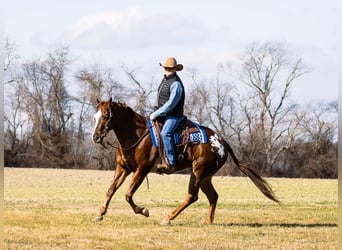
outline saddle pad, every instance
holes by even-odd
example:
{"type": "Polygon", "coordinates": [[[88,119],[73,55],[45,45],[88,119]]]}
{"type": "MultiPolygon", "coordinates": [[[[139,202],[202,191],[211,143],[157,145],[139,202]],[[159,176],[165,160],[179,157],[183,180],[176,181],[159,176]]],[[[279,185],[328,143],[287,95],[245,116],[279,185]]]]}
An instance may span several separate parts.
{"type": "Polygon", "coordinates": [[[154,124],[150,119],[151,118],[147,117],[147,121],[150,133],[150,134],[152,141],[154,147],[158,147],[159,143],[159,136],[158,138],[156,128],[154,124]]]}
{"type": "MultiPolygon", "coordinates": [[[[188,137],[187,142],[203,143],[207,143],[207,137],[204,129],[198,124],[194,122],[192,122],[196,127],[199,130],[188,134],[188,137]]],[[[155,126],[153,122],[147,116],[147,121],[149,128],[153,146],[158,147],[160,139],[155,126]]],[[[178,130],[174,135],[174,139],[175,145],[182,144],[184,141],[182,131],[178,132],[178,130]]]]}

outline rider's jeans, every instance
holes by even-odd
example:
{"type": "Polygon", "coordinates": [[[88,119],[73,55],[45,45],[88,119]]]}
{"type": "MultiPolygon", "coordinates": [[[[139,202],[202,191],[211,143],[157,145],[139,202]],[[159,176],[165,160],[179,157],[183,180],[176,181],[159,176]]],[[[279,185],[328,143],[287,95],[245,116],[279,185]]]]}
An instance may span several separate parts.
{"type": "Polygon", "coordinates": [[[161,135],[163,142],[167,158],[170,165],[175,165],[176,163],[175,150],[173,135],[178,125],[182,118],[183,117],[167,116],[161,132],[161,135]]]}

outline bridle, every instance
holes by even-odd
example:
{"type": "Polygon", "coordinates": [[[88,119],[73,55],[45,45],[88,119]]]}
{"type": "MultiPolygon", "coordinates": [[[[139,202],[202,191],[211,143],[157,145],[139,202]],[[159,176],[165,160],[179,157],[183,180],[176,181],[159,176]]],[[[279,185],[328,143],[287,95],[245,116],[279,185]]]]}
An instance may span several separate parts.
{"type": "Polygon", "coordinates": [[[112,120],[113,116],[112,108],[110,107],[109,111],[110,110],[108,118],[107,117],[105,118],[107,121],[105,127],[105,128],[108,134],[109,129],[113,119],[112,120]]]}

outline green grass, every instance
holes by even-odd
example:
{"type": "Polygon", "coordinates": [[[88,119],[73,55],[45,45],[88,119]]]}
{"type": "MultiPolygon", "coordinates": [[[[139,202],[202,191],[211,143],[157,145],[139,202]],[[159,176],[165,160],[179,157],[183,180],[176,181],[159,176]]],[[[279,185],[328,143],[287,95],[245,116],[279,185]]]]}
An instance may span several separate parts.
{"type": "Polygon", "coordinates": [[[173,221],[171,226],[160,226],[159,222],[185,198],[189,176],[178,175],[164,176],[149,174],[149,189],[146,180],[134,196],[136,203],[149,209],[150,213],[149,218],[134,214],[125,200],[125,193],[129,182],[129,178],[114,196],[107,214],[102,222],[92,222],[102,204],[114,172],[106,171],[48,169],[27,169],[5,168],[4,198],[5,208],[5,249],[12,249],[337,249],[337,180],[303,179],[267,179],[283,204],[277,205],[263,196],[247,178],[227,177],[214,177],[213,182],[220,196],[213,225],[207,226],[202,224],[208,213],[208,202],[204,195],[200,192],[199,200],[184,211],[173,221]]]}

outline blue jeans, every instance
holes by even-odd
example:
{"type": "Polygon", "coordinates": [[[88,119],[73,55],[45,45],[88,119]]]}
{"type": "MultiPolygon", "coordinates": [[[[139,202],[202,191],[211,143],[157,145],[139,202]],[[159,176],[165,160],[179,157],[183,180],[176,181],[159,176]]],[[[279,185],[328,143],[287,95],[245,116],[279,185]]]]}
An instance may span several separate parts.
{"type": "Polygon", "coordinates": [[[169,165],[176,165],[175,148],[173,136],[174,133],[177,128],[178,124],[179,124],[183,117],[169,116],[167,116],[165,122],[161,131],[161,136],[165,150],[169,165]]]}

